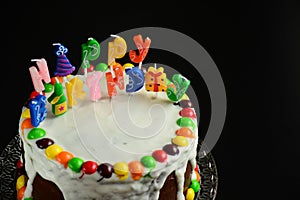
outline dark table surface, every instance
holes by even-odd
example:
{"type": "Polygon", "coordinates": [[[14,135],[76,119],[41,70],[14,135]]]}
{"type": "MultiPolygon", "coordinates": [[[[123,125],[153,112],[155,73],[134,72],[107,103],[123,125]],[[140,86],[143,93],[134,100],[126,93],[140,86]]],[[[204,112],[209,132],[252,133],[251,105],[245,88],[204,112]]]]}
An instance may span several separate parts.
{"type": "Polygon", "coordinates": [[[41,5],[25,1],[20,3],[6,2],[4,8],[9,14],[2,13],[1,23],[2,41],[2,93],[1,104],[3,109],[2,122],[2,129],[0,136],[0,150],[1,152],[17,132],[22,105],[27,99],[32,88],[30,76],[28,70],[31,64],[30,59],[35,58],[48,57],[49,66],[54,66],[55,61],[51,45],[55,42],[63,42],[73,51],[69,54],[69,58],[77,67],[80,62],[80,46],[89,36],[94,35],[100,39],[132,28],[153,26],[169,28],[183,33],[191,37],[204,47],[216,64],[224,82],[227,98],[227,111],[226,120],[220,138],[212,150],[218,169],[219,181],[217,200],[266,199],[291,199],[298,191],[296,185],[300,184],[300,177],[298,172],[300,153],[298,142],[300,138],[298,130],[299,119],[300,85],[300,16],[299,12],[300,6],[285,1],[269,2],[263,1],[240,4],[235,2],[211,3],[202,3],[195,5],[172,2],[172,6],[165,6],[148,1],[146,6],[133,5],[132,1],[123,4],[116,3],[110,6],[83,2],[79,5],[61,2],[57,4],[41,5]]]}

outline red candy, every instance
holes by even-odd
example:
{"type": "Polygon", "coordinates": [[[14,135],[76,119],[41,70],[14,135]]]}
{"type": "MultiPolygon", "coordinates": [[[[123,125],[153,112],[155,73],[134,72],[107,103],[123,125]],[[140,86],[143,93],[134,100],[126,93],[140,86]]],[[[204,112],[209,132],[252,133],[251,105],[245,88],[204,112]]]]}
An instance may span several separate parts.
{"type": "Polygon", "coordinates": [[[152,154],[152,155],[156,161],[161,162],[165,162],[167,159],[167,153],[163,150],[155,150],[152,154]]]}
{"type": "Polygon", "coordinates": [[[179,113],[179,115],[183,117],[187,117],[196,118],[196,115],[193,109],[191,108],[186,107],[188,108],[183,108],[179,113]]]}
{"type": "Polygon", "coordinates": [[[84,174],[92,174],[96,172],[98,167],[98,164],[96,162],[92,161],[88,161],[84,162],[81,169],[82,173],[83,174],[79,177],[82,178],[84,174]]]}

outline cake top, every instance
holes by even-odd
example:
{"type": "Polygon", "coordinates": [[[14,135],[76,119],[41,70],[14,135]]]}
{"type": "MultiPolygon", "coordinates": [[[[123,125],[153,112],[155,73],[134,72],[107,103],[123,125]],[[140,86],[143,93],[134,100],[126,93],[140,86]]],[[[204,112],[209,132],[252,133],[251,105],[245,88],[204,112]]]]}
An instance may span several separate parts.
{"type": "Polygon", "coordinates": [[[113,40],[108,43],[108,55],[107,62],[94,63],[100,55],[100,45],[96,39],[89,37],[87,43],[82,44],[82,63],[77,75],[71,75],[76,70],[67,57],[68,49],[60,43],[54,43],[57,60],[54,76],[50,76],[46,60],[43,58],[35,60],[37,67],[31,65],[29,69],[35,91],[31,93],[30,97],[23,110],[20,126],[21,132],[26,132],[27,140],[36,140],[36,148],[43,149],[48,160],[60,163],[65,167],[76,173],[81,173],[80,179],[86,174],[92,174],[98,171],[102,179],[111,177],[113,172],[119,180],[126,180],[131,174],[131,180],[138,180],[144,177],[151,177],[151,173],[160,170],[179,158],[182,152],[186,151],[197,143],[197,125],[196,114],[186,92],[190,84],[189,80],[180,74],[174,74],[171,79],[168,78],[163,66],[155,64],[147,68],[143,65],[143,61],[147,55],[152,40],[148,37],[144,40],[139,33],[132,38],[138,50],[130,50],[128,53],[131,63],[118,63],[117,59],[124,57],[127,51],[126,41],[120,36],[112,35],[113,40]]]}

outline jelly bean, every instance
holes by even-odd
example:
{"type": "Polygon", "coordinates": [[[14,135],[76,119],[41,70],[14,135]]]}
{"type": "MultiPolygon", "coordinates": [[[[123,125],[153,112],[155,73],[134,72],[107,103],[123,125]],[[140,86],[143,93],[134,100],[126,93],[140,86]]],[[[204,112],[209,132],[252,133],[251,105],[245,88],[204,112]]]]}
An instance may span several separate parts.
{"type": "Polygon", "coordinates": [[[156,161],[153,156],[144,156],[141,158],[141,162],[143,165],[144,166],[147,168],[154,169],[156,166],[156,161]]]}
{"type": "Polygon", "coordinates": [[[24,186],[18,190],[17,193],[17,200],[22,200],[23,199],[26,188],[26,186],[24,186]]]}
{"type": "Polygon", "coordinates": [[[183,117],[181,118],[180,118],[176,121],[177,125],[181,126],[182,127],[190,127],[194,130],[196,127],[195,123],[194,122],[191,118],[187,117],[183,117]]]}
{"type": "Polygon", "coordinates": [[[19,159],[17,162],[17,169],[19,169],[23,167],[24,167],[24,163],[19,159]]]}
{"type": "Polygon", "coordinates": [[[45,136],[46,135],[46,131],[44,129],[40,128],[34,128],[32,129],[31,129],[27,136],[27,137],[29,140],[41,138],[45,136]]]}
{"type": "Polygon", "coordinates": [[[45,93],[49,93],[53,91],[54,90],[54,86],[50,83],[45,83],[44,86],[45,87],[44,91],[45,93]]]}
{"type": "Polygon", "coordinates": [[[55,158],[56,160],[66,168],[67,168],[69,160],[73,158],[75,156],[71,153],[66,151],[63,151],[59,153],[55,158]]]}
{"type": "Polygon", "coordinates": [[[22,175],[18,177],[16,183],[16,189],[17,191],[21,189],[25,184],[27,180],[26,179],[25,175],[22,175]]]}
{"type": "Polygon", "coordinates": [[[135,180],[139,180],[143,175],[144,171],[144,167],[141,162],[137,161],[132,161],[128,163],[128,167],[131,174],[132,179],[135,180]]]}
{"type": "Polygon", "coordinates": [[[168,155],[175,155],[179,154],[179,149],[177,145],[173,144],[168,144],[164,146],[163,149],[168,155]]]}
{"type": "Polygon", "coordinates": [[[48,159],[50,160],[54,159],[57,155],[63,151],[63,148],[57,145],[57,144],[53,144],[49,146],[48,146],[45,151],[45,153],[48,159]]]}
{"type": "Polygon", "coordinates": [[[73,157],[73,158],[69,160],[68,165],[69,168],[73,171],[77,173],[79,173],[81,170],[81,168],[84,162],[81,158],[75,157],[73,157]]]}
{"type": "Polygon", "coordinates": [[[179,113],[179,115],[183,117],[187,117],[196,118],[196,115],[194,109],[190,108],[183,108],[179,113]]]}
{"type": "Polygon", "coordinates": [[[190,185],[190,189],[191,187],[193,189],[195,193],[199,191],[200,189],[200,183],[196,180],[192,180],[190,185]]]}
{"type": "Polygon", "coordinates": [[[31,119],[30,118],[26,118],[25,121],[24,119],[21,125],[21,129],[23,130],[29,128],[33,128],[34,127],[31,123],[31,119]]]}
{"type": "Polygon", "coordinates": [[[129,174],[129,169],[127,163],[123,162],[118,162],[113,165],[114,172],[116,175],[120,180],[124,180],[128,178],[129,174]]]}
{"type": "Polygon", "coordinates": [[[152,154],[152,155],[156,161],[161,162],[165,162],[167,159],[167,153],[163,150],[155,150],[152,154]]]}
{"type": "Polygon", "coordinates": [[[188,140],[183,136],[176,136],[176,137],[172,139],[172,143],[177,145],[180,146],[188,146],[188,140]]]}
{"type": "Polygon", "coordinates": [[[95,71],[99,71],[104,72],[108,70],[108,65],[105,63],[100,63],[96,65],[95,71]]]}
{"type": "Polygon", "coordinates": [[[29,109],[25,109],[22,113],[21,117],[24,118],[30,118],[30,110],[29,109]]]}
{"type": "Polygon", "coordinates": [[[52,139],[48,138],[43,138],[41,139],[36,141],[37,146],[41,149],[45,149],[49,146],[55,143],[54,142],[52,139]]]}
{"type": "Polygon", "coordinates": [[[178,136],[182,136],[190,138],[195,138],[195,136],[193,132],[190,128],[186,127],[183,127],[177,130],[176,131],[176,135],[178,136]]]}
{"type": "MultiPolygon", "coordinates": [[[[103,163],[99,165],[97,169],[97,170],[101,177],[105,178],[109,178],[111,177],[113,172],[114,172],[113,166],[111,164],[107,163],[103,163]]],[[[101,178],[99,181],[102,180],[101,178]]]]}
{"type": "Polygon", "coordinates": [[[178,105],[183,108],[184,108],[191,107],[189,108],[193,107],[193,105],[191,101],[189,100],[181,100],[181,101],[174,103],[174,105],[178,105]]]}
{"type": "Polygon", "coordinates": [[[82,165],[81,169],[82,173],[82,175],[78,178],[81,178],[85,175],[83,174],[87,174],[89,175],[95,173],[97,171],[98,165],[96,162],[92,161],[85,161],[82,165]]]}
{"type": "Polygon", "coordinates": [[[194,190],[192,188],[188,188],[186,194],[186,200],[194,200],[195,194],[194,190]]]}

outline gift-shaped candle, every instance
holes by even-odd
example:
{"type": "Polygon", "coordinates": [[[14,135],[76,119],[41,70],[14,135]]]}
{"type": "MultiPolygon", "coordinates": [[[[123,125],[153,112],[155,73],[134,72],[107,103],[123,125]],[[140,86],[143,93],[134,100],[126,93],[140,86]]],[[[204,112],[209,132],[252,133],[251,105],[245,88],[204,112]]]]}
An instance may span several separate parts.
{"type": "Polygon", "coordinates": [[[145,74],[145,87],[147,91],[158,92],[163,92],[167,90],[166,75],[166,73],[164,73],[164,68],[162,67],[157,68],[157,69],[151,66],[150,66],[145,74]]]}

